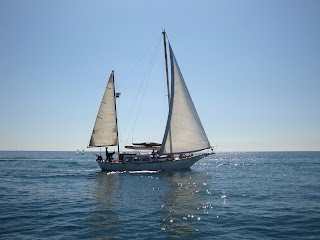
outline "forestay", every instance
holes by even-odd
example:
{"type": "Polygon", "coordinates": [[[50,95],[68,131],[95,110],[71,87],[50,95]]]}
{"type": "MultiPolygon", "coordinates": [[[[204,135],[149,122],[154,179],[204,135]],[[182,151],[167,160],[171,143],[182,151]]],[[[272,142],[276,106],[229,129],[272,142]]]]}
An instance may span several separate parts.
{"type": "Polygon", "coordinates": [[[104,95],[102,99],[93,130],[90,142],[89,147],[98,147],[113,146],[117,145],[118,138],[117,135],[116,111],[115,106],[116,96],[115,98],[114,76],[114,72],[112,72],[109,79],[104,95]]]}
{"type": "Polygon", "coordinates": [[[180,153],[192,152],[210,148],[210,144],[201,122],[194,105],[184,80],[170,45],[169,43],[171,66],[171,92],[169,110],[167,124],[160,152],[161,154],[180,153]]]}

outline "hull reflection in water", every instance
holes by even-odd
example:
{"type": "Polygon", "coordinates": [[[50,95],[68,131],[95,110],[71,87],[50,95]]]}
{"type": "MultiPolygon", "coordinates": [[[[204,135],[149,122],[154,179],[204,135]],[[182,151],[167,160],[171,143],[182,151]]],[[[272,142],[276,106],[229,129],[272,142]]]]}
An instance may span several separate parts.
{"type": "Polygon", "coordinates": [[[116,210],[117,189],[119,188],[119,174],[108,174],[104,172],[99,172],[96,176],[96,182],[94,190],[93,200],[95,203],[93,212],[89,221],[96,227],[92,228],[93,232],[91,234],[94,239],[114,239],[119,237],[119,230],[121,227],[121,221],[116,210]]]}
{"type": "Polygon", "coordinates": [[[163,177],[169,186],[169,190],[163,199],[163,205],[161,206],[163,219],[162,218],[160,224],[162,231],[166,232],[168,238],[196,239],[197,237],[198,229],[201,224],[201,218],[207,214],[203,212],[203,206],[208,204],[203,199],[202,194],[206,192],[203,182],[207,182],[209,177],[208,175],[201,175],[201,182],[197,181],[199,180],[197,173],[189,169],[184,171],[174,172],[162,172],[163,177]]]}

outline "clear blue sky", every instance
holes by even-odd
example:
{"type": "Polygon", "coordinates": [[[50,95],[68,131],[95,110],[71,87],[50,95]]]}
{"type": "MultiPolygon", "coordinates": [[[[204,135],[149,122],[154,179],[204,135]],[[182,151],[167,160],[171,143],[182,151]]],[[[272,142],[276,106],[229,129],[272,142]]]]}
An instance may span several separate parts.
{"type": "Polygon", "coordinates": [[[118,102],[120,129],[122,144],[130,144],[125,141],[162,141],[166,116],[162,46],[160,45],[152,72],[149,77],[147,61],[161,41],[161,30],[165,27],[182,72],[212,146],[217,144],[220,151],[298,150],[320,150],[320,1],[304,0],[244,0],[157,1],[141,0],[134,1],[60,0],[55,1],[37,0],[1,0],[0,5],[0,27],[1,31],[0,46],[0,150],[68,150],[85,149],[88,144],[103,91],[111,71],[115,70],[117,88],[122,94],[118,102]],[[133,131],[133,124],[127,121],[135,122],[135,114],[130,110],[139,107],[141,102],[141,108],[133,131]],[[141,101],[135,101],[139,89],[145,94],[141,101]]]}

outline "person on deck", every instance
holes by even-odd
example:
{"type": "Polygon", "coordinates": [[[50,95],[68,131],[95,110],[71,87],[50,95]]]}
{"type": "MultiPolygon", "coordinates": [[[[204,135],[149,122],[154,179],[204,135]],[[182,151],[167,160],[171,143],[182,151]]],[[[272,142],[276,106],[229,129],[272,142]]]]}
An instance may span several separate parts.
{"type": "Polygon", "coordinates": [[[106,160],[108,160],[108,157],[109,153],[108,152],[108,148],[106,146],[106,160]]]}
{"type": "Polygon", "coordinates": [[[115,152],[114,150],[113,152],[109,153],[107,158],[109,161],[110,163],[112,161],[112,157],[115,152]]]}

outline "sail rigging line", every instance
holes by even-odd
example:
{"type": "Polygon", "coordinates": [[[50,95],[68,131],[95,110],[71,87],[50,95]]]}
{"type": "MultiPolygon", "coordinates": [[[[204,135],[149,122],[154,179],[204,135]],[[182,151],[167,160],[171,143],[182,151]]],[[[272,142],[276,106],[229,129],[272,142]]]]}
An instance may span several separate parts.
{"type": "MultiPolygon", "coordinates": [[[[125,134],[128,126],[131,121],[131,117],[133,117],[135,108],[134,106],[136,106],[142,92],[143,87],[145,78],[144,80],[142,77],[142,79],[138,85],[139,85],[138,89],[137,94],[135,94],[132,101],[130,101],[131,103],[127,117],[124,118],[127,119],[125,123],[124,129],[121,135],[120,141],[122,141],[125,134]]],[[[141,63],[143,59],[146,59],[146,57],[149,53],[154,47],[154,44],[152,44],[138,60],[130,67],[129,66],[129,71],[128,71],[130,76],[134,75],[133,73],[136,68],[137,65],[141,63]]],[[[161,38],[157,38],[156,45],[158,45],[161,40],[161,38]]]]}
{"type": "MultiPolygon", "coordinates": [[[[129,65],[129,66],[125,68],[129,70],[127,70],[127,75],[132,76],[135,71],[136,70],[138,65],[141,64],[142,61],[147,58],[147,57],[153,48],[154,50],[154,45],[156,45],[157,46],[161,40],[160,36],[159,38],[158,36],[153,42],[141,56],[141,57],[137,59],[134,63],[129,65]]],[[[123,90],[123,91],[127,91],[125,87],[123,90]]],[[[141,81],[140,84],[141,85],[143,81],[141,81]]],[[[126,86],[125,84],[124,87],[126,86]]]]}
{"type": "MultiPolygon", "coordinates": [[[[128,117],[126,117],[125,125],[121,134],[120,141],[123,142],[123,138],[125,137],[129,123],[133,121],[132,119],[135,115],[134,112],[136,109],[137,104],[140,98],[144,96],[146,87],[148,87],[144,85],[148,85],[149,80],[146,75],[141,81],[140,81],[138,89],[137,94],[135,94],[133,100],[129,102],[131,102],[131,104],[130,109],[128,113],[128,117]],[[146,84],[146,79],[147,79],[147,83],[146,84]]],[[[143,58],[144,60],[148,54],[151,50],[153,48],[154,50],[154,44],[152,44],[138,61],[134,64],[130,71],[132,73],[137,65],[142,62],[143,58]]],[[[158,37],[156,43],[156,49],[153,54],[152,57],[153,60],[150,62],[153,62],[151,67],[150,68],[150,63],[147,72],[152,68],[156,57],[161,40],[161,37],[158,37]]],[[[128,139],[129,139],[133,131],[132,129],[131,132],[128,136],[127,141],[124,143],[126,144],[128,143],[128,139]]],[[[150,72],[149,77],[150,78],[151,73],[150,72]]],[[[137,113],[136,117],[136,119],[138,115],[137,113]]],[[[134,74],[129,74],[132,75],[134,74]]]]}
{"type": "Polygon", "coordinates": [[[130,136],[133,134],[136,124],[140,111],[144,97],[150,81],[152,72],[153,71],[153,67],[156,60],[156,57],[159,51],[160,44],[160,40],[157,45],[155,50],[148,67],[144,78],[145,85],[144,83],[144,88],[140,88],[138,89],[142,89],[138,96],[137,98],[136,96],[136,101],[138,101],[140,97],[140,93],[142,93],[140,101],[135,118],[132,129],[130,133],[127,138],[126,143],[130,142],[129,141],[130,136]]]}
{"type": "Polygon", "coordinates": [[[151,75],[156,58],[159,49],[160,43],[160,41],[157,46],[151,61],[149,65],[148,70],[147,70],[145,78],[146,82],[145,86],[142,92],[143,92],[142,97],[139,104],[138,109],[133,126],[132,130],[129,135],[127,139],[127,143],[131,135],[132,134],[133,134],[135,127],[140,111],[145,94],[147,88],[150,81],[151,75]]]}

